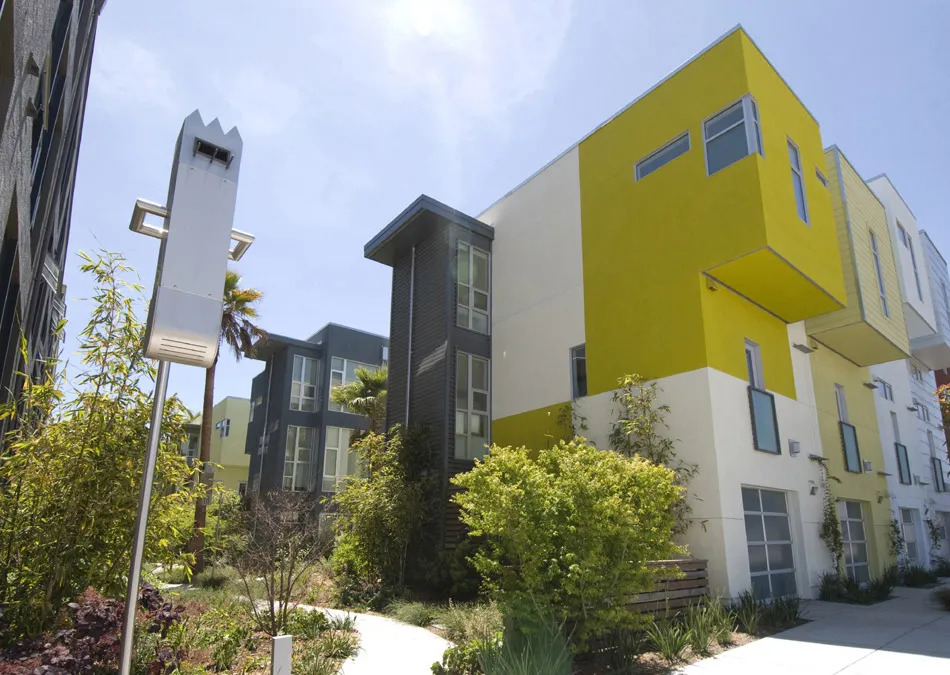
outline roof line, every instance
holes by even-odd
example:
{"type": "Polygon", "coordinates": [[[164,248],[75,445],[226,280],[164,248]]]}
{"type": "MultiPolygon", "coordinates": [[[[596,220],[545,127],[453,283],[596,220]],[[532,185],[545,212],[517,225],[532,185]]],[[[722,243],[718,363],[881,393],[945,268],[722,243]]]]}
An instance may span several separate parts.
{"type": "Polygon", "coordinates": [[[581,138],[503,195],[485,208],[480,211],[479,217],[511,195],[568,154],[599,130],[611,122],[695,61],[737,31],[741,31],[748,39],[799,102],[805,110],[817,124],[818,120],[801,99],[758,45],[740,23],[738,23],[688,59],[604,121],[599,124],[581,138]]]}
{"type": "Polygon", "coordinates": [[[324,326],[307,338],[308,342],[318,335],[322,331],[331,326],[342,328],[349,331],[361,333],[373,337],[389,340],[388,336],[383,335],[333,322],[327,322],[324,326]]]}
{"type": "MultiPolygon", "coordinates": [[[[883,178],[891,185],[898,197],[916,221],[918,219],[902,195],[893,181],[885,171],[875,176],[866,180],[866,184],[883,178]]],[[[918,223],[918,232],[920,229],[918,223]]]]}
{"type": "MultiPolygon", "coordinates": [[[[882,199],[873,191],[867,181],[862,178],[860,173],[858,170],[839,146],[835,144],[832,144],[824,149],[824,152],[832,151],[843,157],[845,161],[855,172],[858,176],[859,179],[863,181],[864,185],[870,193],[879,203],[885,211],[885,216],[886,214],[887,208],[882,199]]],[[[843,183],[839,186],[843,194],[844,188],[843,183]]]]}
{"type": "Polygon", "coordinates": [[[940,250],[933,241],[928,232],[923,229],[918,229],[919,234],[925,236],[933,249],[941,259],[946,266],[946,260],[940,250]]]}

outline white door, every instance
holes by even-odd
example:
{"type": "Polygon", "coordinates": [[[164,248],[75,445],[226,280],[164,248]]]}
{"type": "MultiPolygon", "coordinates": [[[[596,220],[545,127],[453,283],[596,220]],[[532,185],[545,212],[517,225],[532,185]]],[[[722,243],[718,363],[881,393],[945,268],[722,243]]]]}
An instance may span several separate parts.
{"type": "Polygon", "coordinates": [[[911,565],[920,565],[919,548],[917,532],[915,524],[914,513],[913,509],[904,509],[900,509],[903,535],[905,543],[907,562],[911,565]]]}

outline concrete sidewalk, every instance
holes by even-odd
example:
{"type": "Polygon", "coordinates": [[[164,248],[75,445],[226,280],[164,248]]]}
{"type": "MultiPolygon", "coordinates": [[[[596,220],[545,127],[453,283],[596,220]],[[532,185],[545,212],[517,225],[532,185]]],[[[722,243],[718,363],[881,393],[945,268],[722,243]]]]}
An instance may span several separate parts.
{"type": "Polygon", "coordinates": [[[932,589],[896,588],[890,600],[870,606],[811,601],[804,604],[803,615],[809,623],[728,651],[718,656],[695,663],[676,672],[686,675],[743,675],[747,673],[777,675],[864,675],[894,673],[901,675],[921,673],[950,673],[950,613],[935,608],[930,599],[932,589]]]}

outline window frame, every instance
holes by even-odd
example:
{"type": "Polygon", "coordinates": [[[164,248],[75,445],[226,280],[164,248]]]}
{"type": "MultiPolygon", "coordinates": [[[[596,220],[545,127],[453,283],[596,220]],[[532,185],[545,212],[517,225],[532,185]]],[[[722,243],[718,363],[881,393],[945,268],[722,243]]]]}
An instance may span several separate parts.
{"type": "Polygon", "coordinates": [[[941,458],[936,456],[931,456],[931,468],[934,479],[934,491],[942,493],[947,491],[946,480],[943,468],[943,464],[941,458]]]}
{"type": "Polygon", "coordinates": [[[691,135],[689,129],[682,133],[673,139],[636,162],[634,166],[634,178],[635,182],[639,182],[648,176],[679,157],[687,153],[691,150],[691,135]],[[672,150],[674,146],[681,142],[685,137],[686,143],[685,148],[644,173],[642,170],[643,165],[658,158],[665,153],[672,150]]]}
{"type": "Polygon", "coordinates": [[[899,484],[908,485],[912,484],[912,474],[909,459],[909,455],[906,446],[897,440],[894,445],[897,460],[899,484]]]}
{"type": "Polygon", "coordinates": [[[317,412],[317,404],[319,381],[319,359],[298,354],[294,354],[291,366],[291,386],[289,410],[310,413],[317,412]],[[296,379],[296,367],[299,358],[301,365],[301,378],[304,374],[309,361],[312,365],[313,379],[312,383],[296,379]],[[313,388],[313,396],[305,396],[302,389],[306,386],[313,388]],[[308,409],[304,407],[304,401],[312,401],[312,408],[308,409]],[[298,394],[294,395],[294,387],[298,387],[298,394]]]}
{"type": "Polygon", "coordinates": [[[457,244],[455,265],[456,269],[456,326],[484,335],[491,335],[491,253],[469,242],[460,240],[457,244]],[[484,256],[487,270],[486,290],[476,289],[474,285],[475,273],[475,260],[476,256],[484,256]],[[459,262],[462,255],[462,248],[468,248],[468,278],[464,284],[461,278],[459,262]],[[482,310],[475,307],[474,302],[476,292],[486,294],[486,309],[482,310]],[[474,314],[485,316],[485,332],[474,327],[474,314]],[[462,302],[463,297],[462,286],[467,287],[467,304],[462,302]],[[467,322],[462,324],[462,308],[467,312],[467,322]]]}
{"type": "Polygon", "coordinates": [[[315,450],[313,441],[319,436],[318,429],[301,425],[287,425],[287,430],[285,436],[285,448],[281,487],[282,491],[301,492],[310,492],[312,487],[312,470],[315,450]],[[300,443],[300,430],[307,430],[311,432],[310,437],[309,458],[306,462],[299,459],[299,454],[302,447],[300,443]],[[295,488],[298,476],[299,467],[305,467],[306,488],[295,488]],[[293,457],[288,463],[288,453],[290,449],[290,439],[292,431],[294,436],[293,457]],[[290,476],[287,475],[287,463],[293,464],[290,476]],[[286,486],[289,477],[290,485],[289,491],[286,486]]]}
{"type": "Polygon", "coordinates": [[[797,214],[804,223],[810,225],[806,185],[805,186],[803,167],[800,148],[790,137],[786,137],[789,150],[793,150],[797,161],[797,168],[791,160],[791,155],[789,160],[793,176],[793,189],[795,197],[796,208],[797,214]],[[799,209],[797,187],[795,183],[795,176],[799,181],[802,201],[800,211],[799,209]]]}
{"type": "Polygon", "coordinates": [[[230,418],[225,417],[215,424],[215,428],[219,433],[219,438],[225,438],[229,437],[230,427],[230,418]]]}
{"type": "Polygon", "coordinates": [[[910,253],[915,281],[919,301],[923,302],[922,287],[912,239],[908,239],[908,248],[910,253]]]}
{"type": "Polygon", "coordinates": [[[472,438],[483,438],[472,434],[472,417],[476,415],[483,415],[485,419],[485,445],[491,445],[491,363],[490,359],[459,350],[457,350],[455,368],[456,377],[453,409],[454,441],[453,456],[455,460],[471,461],[484,456],[488,452],[482,448],[480,454],[474,454],[471,449],[472,438]],[[459,388],[458,370],[460,362],[463,357],[467,359],[467,376],[466,409],[462,410],[458,408],[459,388]],[[475,360],[484,362],[486,371],[486,380],[487,388],[483,389],[474,387],[472,375],[474,369],[473,365],[475,360]],[[482,411],[474,408],[475,393],[486,395],[486,409],[482,411]],[[464,413],[466,417],[465,433],[459,433],[458,419],[460,413],[464,413]],[[461,435],[465,437],[465,454],[460,456],[458,439],[461,435]]]}
{"type": "Polygon", "coordinates": [[[586,343],[583,343],[570,349],[571,389],[571,399],[574,400],[588,396],[586,361],[586,343]],[[578,361],[584,360],[584,372],[583,387],[581,387],[578,375],[578,361]],[[583,388],[583,393],[580,392],[581,388],[583,388]],[[584,353],[579,355],[580,351],[584,353]]]}
{"type": "Polygon", "coordinates": [[[753,154],[757,153],[764,157],[764,151],[758,107],[756,100],[749,94],[745,94],[707,117],[702,121],[702,127],[704,158],[704,164],[707,178],[753,154]],[[718,168],[710,173],[708,146],[710,142],[746,122],[752,122],[745,126],[746,154],[730,163],[718,168]],[[718,117],[732,110],[737,104],[742,110],[742,119],[710,137],[707,133],[707,125],[718,117]]]}
{"type": "Polygon", "coordinates": [[[855,578],[853,571],[855,567],[864,567],[869,581],[871,577],[870,558],[871,551],[867,537],[867,524],[864,518],[863,504],[858,500],[838,500],[838,516],[842,534],[843,553],[843,560],[846,570],[852,580],[859,583],[855,578]],[[854,563],[854,550],[856,546],[864,546],[865,562],[861,563],[854,563]],[[852,539],[852,523],[860,523],[864,535],[863,539],[852,539]],[[860,511],[860,518],[851,517],[847,507],[848,503],[857,505],[860,511]],[[848,553],[850,553],[852,562],[848,564],[848,553]]]}
{"type": "Polygon", "coordinates": [[[354,372],[361,367],[374,372],[378,371],[382,366],[363,362],[338,356],[331,356],[329,362],[329,377],[327,410],[335,412],[343,412],[349,414],[357,414],[342,406],[340,406],[332,400],[332,393],[335,388],[345,386],[356,380],[347,380],[346,375],[349,369],[349,364],[358,364],[353,369],[354,372]],[[340,384],[334,385],[333,380],[334,373],[340,373],[340,384]],[[342,370],[334,367],[333,362],[335,359],[343,362],[342,370]]]}
{"type": "Polygon", "coordinates": [[[765,571],[753,572],[751,566],[751,555],[749,567],[750,580],[755,577],[768,576],[769,580],[770,598],[783,597],[780,595],[776,595],[772,589],[772,576],[791,573],[797,592],[798,586],[796,555],[792,526],[792,520],[789,507],[788,493],[784,491],[743,485],[740,490],[748,490],[756,492],[759,506],[757,511],[751,511],[747,510],[744,497],[742,501],[743,509],[743,519],[746,538],[747,549],[753,546],[761,546],[765,548],[765,559],[766,567],[765,571]],[[768,554],[768,548],[770,546],[788,546],[791,554],[792,568],[771,569],[768,554]],[[789,539],[785,540],[778,539],[772,540],[768,539],[765,518],[768,517],[783,517],[788,525],[789,539]],[[766,511],[762,503],[762,491],[784,495],[785,512],[766,511]],[[762,528],[762,540],[750,540],[748,526],[745,521],[747,516],[758,517],[762,528]]]}
{"type": "Polygon", "coordinates": [[[882,271],[878,244],[876,235],[873,230],[869,230],[873,261],[877,278],[879,295],[883,313],[886,318],[890,317],[886,294],[886,290],[882,271]]]}
{"type": "Polygon", "coordinates": [[[764,377],[761,350],[761,346],[757,343],[745,337],[745,348],[747,371],[747,383],[758,390],[765,391],[766,389],[764,377]]]}
{"type": "Polygon", "coordinates": [[[823,187],[828,188],[828,180],[820,169],[816,167],[816,177],[822,185],[823,187]]]}
{"type": "Polygon", "coordinates": [[[905,248],[909,248],[909,236],[906,230],[898,220],[896,222],[898,229],[898,237],[901,243],[905,248]]]}
{"type": "Polygon", "coordinates": [[[863,474],[863,467],[856,427],[848,422],[839,420],[839,426],[845,470],[850,473],[863,474]],[[853,437],[856,466],[854,470],[851,466],[848,455],[847,434],[848,430],[853,437]]]}
{"type": "Polygon", "coordinates": [[[336,493],[341,482],[354,475],[358,475],[361,470],[357,457],[357,474],[352,474],[348,471],[349,465],[349,457],[352,453],[351,448],[355,429],[333,425],[328,425],[325,429],[323,447],[323,469],[321,479],[321,491],[325,493],[336,493]],[[328,473],[328,464],[327,460],[328,450],[334,450],[337,454],[333,473],[328,473]],[[334,447],[330,448],[331,429],[338,432],[334,447]],[[341,467],[341,460],[344,461],[344,473],[340,473],[341,467]],[[327,487],[327,479],[332,479],[332,487],[327,487]],[[346,431],[346,444],[342,443],[346,431]]]}
{"type": "Polygon", "coordinates": [[[880,396],[886,400],[893,402],[894,401],[893,394],[893,388],[891,384],[879,377],[875,378],[878,385],[879,390],[882,395],[880,396]]]}

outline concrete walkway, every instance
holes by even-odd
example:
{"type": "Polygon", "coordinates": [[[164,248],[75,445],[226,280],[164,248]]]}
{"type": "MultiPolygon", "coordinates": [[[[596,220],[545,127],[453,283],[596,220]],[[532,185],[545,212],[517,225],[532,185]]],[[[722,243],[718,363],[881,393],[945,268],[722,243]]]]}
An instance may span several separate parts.
{"type": "Polygon", "coordinates": [[[805,604],[803,614],[809,623],[728,651],[716,657],[701,661],[677,671],[683,675],[743,675],[747,674],[790,675],[859,675],[937,673],[950,673],[950,612],[941,611],[930,602],[932,590],[896,588],[890,600],[870,606],[862,606],[814,601],[805,604]]]}
{"type": "Polygon", "coordinates": [[[331,616],[342,617],[349,614],[355,617],[357,630],[360,636],[360,651],[344,663],[340,675],[425,675],[431,673],[431,664],[442,659],[443,652],[452,644],[425,629],[380,616],[345,612],[340,610],[300,606],[307,610],[320,610],[331,616]]]}

